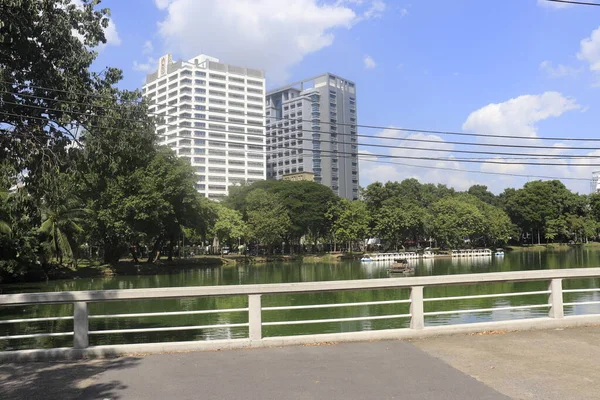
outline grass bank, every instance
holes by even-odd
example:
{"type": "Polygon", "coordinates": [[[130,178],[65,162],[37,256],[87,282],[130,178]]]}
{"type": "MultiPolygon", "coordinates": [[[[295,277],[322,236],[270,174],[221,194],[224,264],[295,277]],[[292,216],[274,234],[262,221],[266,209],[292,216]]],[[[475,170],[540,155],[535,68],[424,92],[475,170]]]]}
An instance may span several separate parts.
{"type": "Polygon", "coordinates": [[[303,254],[281,255],[257,256],[229,255],[225,257],[227,260],[231,260],[237,263],[259,264],[273,262],[292,262],[315,263],[329,263],[338,262],[342,260],[355,259],[356,257],[360,258],[359,254],[352,255],[337,253],[323,253],[319,254],[303,254]]]}
{"type": "Polygon", "coordinates": [[[550,251],[557,252],[564,251],[568,251],[575,248],[592,249],[600,249],[600,242],[590,242],[583,244],[554,243],[516,246],[507,246],[504,248],[508,251],[521,252],[531,252],[550,251]]]}

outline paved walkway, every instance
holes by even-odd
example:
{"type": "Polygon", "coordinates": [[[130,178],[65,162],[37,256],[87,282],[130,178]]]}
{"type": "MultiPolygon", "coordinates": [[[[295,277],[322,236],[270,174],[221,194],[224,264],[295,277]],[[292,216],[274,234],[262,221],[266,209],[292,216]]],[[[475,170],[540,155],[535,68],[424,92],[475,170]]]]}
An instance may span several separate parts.
{"type": "Polygon", "coordinates": [[[489,334],[457,335],[434,338],[412,342],[419,348],[504,394],[515,399],[574,400],[600,399],[600,326],[567,329],[489,334]]]}
{"type": "Polygon", "coordinates": [[[477,335],[457,335],[414,341],[390,341],[190,353],[168,354],[66,363],[0,364],[0,399],[278,399],[461,399],[493,400],[500,399],[600,399],[600,327],[477,335]]]}

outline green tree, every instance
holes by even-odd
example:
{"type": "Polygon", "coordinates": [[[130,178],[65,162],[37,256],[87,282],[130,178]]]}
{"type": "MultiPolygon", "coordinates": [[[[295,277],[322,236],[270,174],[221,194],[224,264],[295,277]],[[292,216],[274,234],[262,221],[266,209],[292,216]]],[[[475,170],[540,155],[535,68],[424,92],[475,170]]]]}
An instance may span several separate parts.
{"type": "Polygon", "coordinates": [[[561,215],[557,217],[559,218],[547,219],[544,231],[544,236],[546,240],[554,241],[558,238],[562,237],[566,237],[568,234],[568,229],[567,222],[565,216],[561,215]]]}
{"type": "Polygon", "coordinates": [[[81,224],[83,220],[84,209],[79,208],[79,203],[66,198],[64,202],[45,204],[42,211],[42,216],[43,222],[40,228],[40,232],[46,234],[50,239],[52,246],[52,250],[59,264],[63,264],[63,256],[73,257],[72,243],[74,243],[75,236],[83,232],[81,224]]]}
{"type": "Polygon", "coordinates": [[[243,221],[241,213],[237,211],[219,204],[215,204],[216,212],[216,220],[214,224],[210,229],[211,234],[218,239],[219,243],[228,242],[232,240],[241,238],[246,236],[247,232],[247,228],[245,222],[243,221]]]}
{"type": "Polygon", "coordinates": [[[396,198],[385,201],[381,209],[375,212],[374,223],[374,234],[380,238],[391,243],[397,248],[404,245],[406,240],[417,240],[425,235],[426,215],[426,210],[414,201],[403,201],[396,198]]]}
{"type": "Polygon", "coordinates": [[[29,185],[57,166],[64,164],[68,148],[77,138],[76,127],[80,124],[87,125],[92,123],[90,101],[94,95],[101,94],[121,76],[116,69],[107,68],[100,74],[91,72],[89,68],[98,54],[92,48],[106,41],[104,30],[108,25],[109,9],[97,9],[98,0],[82,0],[82,7],[77,7],[69,0],[9,0],[3,2],[1,12],[4,23],[0,30],[0,34],[4,39],[0,48],[0,86],[2,101],[1,129],[4,134],[0,135],[0,160],[8,160],[18,171],[28,170],[25,180],[29,185]]]}
{"type": "Polygon", "coordinates": [[[369,226],[371,218],[366,203],[359,200],[352,201],[345,199],[341,199],[340,201],[331,205],[327,213],[328,217],[332,222],[332,233],[335,242],[347,243],[348,247],[348,251],[352,251],[353,245],[358,241],[368,237],[370,230],[369,226]]]}
{"type": "Polygon", "coordinates": [[[582,204],[580,197],[570,191],[559,181],[555,180],[552,181],[534,181],[526,183],[522,189],[516,190],[508,190],[501,196],[501,200],[507,213],[515,224],[524,232],[531,233],[532,239],[537,236],[539,244],[547,221],[569,213],[577,214],[580,210],[582,204]]]}
{"type": "Polygon", "coordinates": [[[496,196],[488,190],[488,187],[484,185],[473,185],[468,189],[467,193],[477,198],[483,202],[494,206],[498,204],[496,196]]]}
{"type": "Polygon", "coordinates": [[[257,189],[248,194],[246,199],[247,207],[247,220],[249,236],[262,244],[267,245],[269,253],[272,253],[273,246],[280,244],[291,226],[291,221],[279,197],[262,189],[257,189]]]}
{"type": "Polygon", "coordinates": [[[451,247],[462,247],[466,238],[472,239],[484,231],[485,219],[483,213],[473,204],[455,197],[447,197],[433,204],[432,209],[432,222],[433,234],[437,241],[451,247]]]}
{"type": "Polygon", "coordinates": [[[8,191],[0,190],[0,234],[8,235],[10,236],[12,234],[11,221],[8,203],[8,199],[9,193],[8,191]]]}

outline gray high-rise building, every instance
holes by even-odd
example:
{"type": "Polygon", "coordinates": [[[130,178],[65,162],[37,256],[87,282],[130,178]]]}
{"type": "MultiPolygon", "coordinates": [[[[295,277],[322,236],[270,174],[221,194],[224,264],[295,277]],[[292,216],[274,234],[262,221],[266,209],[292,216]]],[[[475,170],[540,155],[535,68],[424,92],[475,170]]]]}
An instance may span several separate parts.
{"type": "Polygon", "coordinates": [[[328,73],[316,77],[291,84],[268,92],[266,98],[266,117],[267,177],[271,179],[281,179],[284,175],[302,172],[314,172],[314,180],[329,187],[342,198],[358,199],[358,182],[359,178],[358,163],[356,88],[355,83],[328,73]]]}

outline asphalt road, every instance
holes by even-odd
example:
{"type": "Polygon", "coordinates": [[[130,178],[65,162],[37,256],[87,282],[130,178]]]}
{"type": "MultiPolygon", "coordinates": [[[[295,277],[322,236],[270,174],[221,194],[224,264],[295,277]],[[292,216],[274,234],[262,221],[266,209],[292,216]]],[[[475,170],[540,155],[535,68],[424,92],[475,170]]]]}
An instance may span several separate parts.
{"type": "Polygon", "coordinates": [[[179,399],[245,399],[303,399],[392,399],[497,400],[509,398],[407,342],[387,341],[379,342],[333,344],[328,345],[168,354],[66,363],[0,364],[0,399],[179,399]]]}

